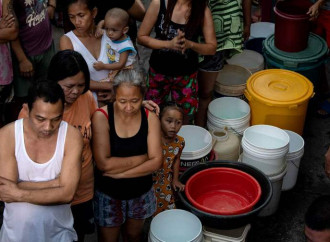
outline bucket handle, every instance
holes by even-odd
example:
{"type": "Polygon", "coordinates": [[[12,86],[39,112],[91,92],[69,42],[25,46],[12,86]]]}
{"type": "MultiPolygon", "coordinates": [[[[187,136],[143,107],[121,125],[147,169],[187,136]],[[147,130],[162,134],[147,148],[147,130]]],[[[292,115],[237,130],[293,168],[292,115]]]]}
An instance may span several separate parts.
{"type": "Polygon", "coordinates": [[[297,68],[298,67],[298,63],[297,62],[285,61],[283,63],[284,67],[285,66],[293,68],[297,68]]]}

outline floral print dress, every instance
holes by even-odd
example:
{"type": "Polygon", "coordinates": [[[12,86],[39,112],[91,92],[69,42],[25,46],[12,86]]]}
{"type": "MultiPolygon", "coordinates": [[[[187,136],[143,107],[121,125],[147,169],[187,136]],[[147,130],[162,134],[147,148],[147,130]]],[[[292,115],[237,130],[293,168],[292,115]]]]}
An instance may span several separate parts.
{"type": "Polygon", "coordinates": [[[175,209],[175,202],[173,194],[172,182],[173,178],[173,164],[176,159],[178,154],[180,154],[183,149],[185,145],[185,142],[183,137],[177,135],[172,143],[163,143],[162,150],[163,148],[163,164],[161,168],[157,171],[153,173],[153,180],[155,193],[157,200],[157,209],[154,215],[155,217],[159,213],[165,210],[170,209],[175,209]]]}

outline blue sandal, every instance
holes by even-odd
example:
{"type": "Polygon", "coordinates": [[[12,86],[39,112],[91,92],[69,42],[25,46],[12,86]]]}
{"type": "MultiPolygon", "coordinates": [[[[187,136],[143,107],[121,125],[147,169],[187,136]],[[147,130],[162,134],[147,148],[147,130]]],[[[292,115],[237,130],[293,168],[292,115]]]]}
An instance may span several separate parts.
{"type": "Polygon", "coordinates": [[[330,117],[330,101],[326,100],[322,102],[319,109],[317,111],[317,116],[321,118],[326,118],[330,117]]]}

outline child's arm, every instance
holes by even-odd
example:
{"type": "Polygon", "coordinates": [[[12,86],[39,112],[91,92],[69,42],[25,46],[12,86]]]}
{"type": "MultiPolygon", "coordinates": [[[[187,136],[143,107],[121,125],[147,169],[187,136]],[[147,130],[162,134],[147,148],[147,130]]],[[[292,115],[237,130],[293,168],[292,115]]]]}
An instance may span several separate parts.
{"type": "Polygon", "coordinates": [[[128,58],[130,51],[125,51],[121,53],[120,54],[119,60],[120,61],[109,64],[106,64],[100,61],[94,63],[93,66],[96,70],[120,70],[124,68],[128,58]]]}
{"type": "Polygon", "coordinates": [[[97,24],[96,33],[95,31],[95,36],[96,38],[100,38],[103,34],[104,32],[104,28],[103,30],[104,26],[104,20],[102,20],[97,24]]]}
{"type": "Polygon", "coordinates": [[[178,178],[179,177],[179,173],[180,159],[183,148],[179,151],[179,152],[175,160],[174,159],[173,168],[173,178],[172,185],[175,191],[180,190],[178,191],[183,191],[185,187],[185,185],[180,182],[178,178]]]}

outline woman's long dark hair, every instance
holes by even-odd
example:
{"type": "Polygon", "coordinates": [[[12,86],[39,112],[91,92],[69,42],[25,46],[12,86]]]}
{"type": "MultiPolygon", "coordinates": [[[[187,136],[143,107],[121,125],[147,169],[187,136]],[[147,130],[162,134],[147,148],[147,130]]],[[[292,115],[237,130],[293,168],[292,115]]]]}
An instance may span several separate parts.
{"type": "MultiPolygon", "coordinates": [[[[190,13],[184,30],[186,39],[187,38],[191,38],[197,33],[201,30],[202,26],[203,26],[205,9],[207,5],[207,1],[205,0],[191,0],[190,3],[190,13]]],[[[167,8],[165,16],[164,24],[166,31],[164,32],[167,32],[172,16],[173,11],[176,3],[177,3],[177,0],[168,0],[167,8]]]]}

